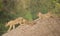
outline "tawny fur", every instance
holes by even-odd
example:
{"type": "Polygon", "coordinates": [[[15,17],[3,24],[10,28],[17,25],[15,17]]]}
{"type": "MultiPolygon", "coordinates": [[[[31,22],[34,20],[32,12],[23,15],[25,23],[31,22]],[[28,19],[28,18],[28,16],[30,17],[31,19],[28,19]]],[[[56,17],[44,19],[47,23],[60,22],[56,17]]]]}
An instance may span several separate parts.
{"type": "Polygon", "coordinates": [[[36,15],[41,19],[42,19],[43,14],[40,12],[36,15]]]}
{"type": "Polygon", "coordinates": [[[52,16],[50,12],[49,12],[45,14],[43,14],[39,12],[38,15],[39,18],[42,19],[46,19],[51,17],[52,16]]]}
{"type": "Polygon", "coordinates": [[[8,32],[9,31],[10,31],[13,26],[13,29],[15,29],[15,25],[19,23],[20,24],[24,23],[23,22],[23,19],[24,18],[20,17],[14,20],[12,20],[5,24],[7,25],[5,25],[6,27],[9,26],[8,32]]]}
{"type": "Polygon", "coordinates": [[[45,14],[43,14],[43,19],[46,19],[51,17],[53,15],[49,12],[45,14]]]}

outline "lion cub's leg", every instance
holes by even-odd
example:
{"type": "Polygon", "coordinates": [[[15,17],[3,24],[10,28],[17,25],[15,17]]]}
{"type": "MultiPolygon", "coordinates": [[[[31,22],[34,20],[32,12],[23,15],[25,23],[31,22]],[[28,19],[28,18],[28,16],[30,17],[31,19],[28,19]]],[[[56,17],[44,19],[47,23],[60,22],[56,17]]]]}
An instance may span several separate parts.
{"type": "Polygon", "coordinates": [[[5,25],[8,26],[9,26],[8,32],[9,31],[12,29],[15,29],[15,26],[16,22],[12,21],[11,22],[7,22],[9,23],[5,25]]]}
{"type": "Polygon", "coordinates": [[[12,26],[11,24],[8,30],[8,32],[11,30],[12,26]]]}
{"type": "Polygon", "coordinates": [[[15,24],[13,25],[8,25],[10,26],[8,30],[9,31],[11,31],[11,29],[15,29],[15,24]]]}
{"type": "Polygon", "coordinates": [[[15,25],[13,25],[13,29],[15,29],[15,25]]]}

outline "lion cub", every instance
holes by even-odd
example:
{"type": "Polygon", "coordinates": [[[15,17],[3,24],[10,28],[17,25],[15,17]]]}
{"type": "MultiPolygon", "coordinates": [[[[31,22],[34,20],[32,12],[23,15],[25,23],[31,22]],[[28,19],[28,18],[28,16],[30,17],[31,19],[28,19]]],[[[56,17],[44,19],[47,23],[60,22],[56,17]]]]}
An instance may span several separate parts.
{"type": "Polygon", "coordinates": [[[20,18],[16,18],[15,20],[12,20],[5,24],[7,25],[5,25],[6,27],[9,26],[9,27],[8,31],[10,31],[13,26],[13,29],[15,29],[15,25],[19,23],[20,24],[24,23],[23,22],[22,18],[23,19],[22,17],[18,17],[20,18]]]}
{"type": "Polygon", "coordinates": [[[51,17],[52,16],[50,12],[49,12],[45,14],[43,14],[39,12],[38,15],[39,18],[42,19],[46,19],[51,17]]]}
{"type": "Polygon", "coordinates": [[[43,14],[43,19],[46,19],[51,17],[53,15],[49,12],[45,14],[43,14]]]}

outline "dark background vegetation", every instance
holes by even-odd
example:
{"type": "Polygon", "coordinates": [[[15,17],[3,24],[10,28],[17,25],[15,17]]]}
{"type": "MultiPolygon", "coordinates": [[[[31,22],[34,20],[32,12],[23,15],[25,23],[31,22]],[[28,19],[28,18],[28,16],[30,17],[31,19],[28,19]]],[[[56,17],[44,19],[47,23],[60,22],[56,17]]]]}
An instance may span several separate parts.
{"type": "Polygon", "coordinates": [[[37,18],[38,18],[37,15],[38,12],[40,12],[44,14],[50,11],[51,11],[52,14],[56,14],[55,15],[60,17],[60,0],[18,0],[20,1],[16,0],[0,0],[0,36],[7,31],[7,28],[5,27],[5,23],[18,17],[22,17],[21,16],[31,21],[37,18]]]}

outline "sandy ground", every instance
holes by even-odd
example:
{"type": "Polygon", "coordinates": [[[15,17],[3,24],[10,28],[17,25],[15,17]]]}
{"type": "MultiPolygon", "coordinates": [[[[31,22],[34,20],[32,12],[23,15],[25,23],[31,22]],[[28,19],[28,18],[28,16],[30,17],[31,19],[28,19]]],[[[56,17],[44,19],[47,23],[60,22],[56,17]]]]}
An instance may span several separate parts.
{"type": "Polygon", "coordinates": [[[17,28],[5,33],[6,34],[1,35],[4,36],[60,36],[60,20],[58,19],[43,19],[45,20],[39,19],[37,19],[33,22],[36,22],[36,24],[32,26],[28,25],[21,25],[17,27],[17,28]]]}

